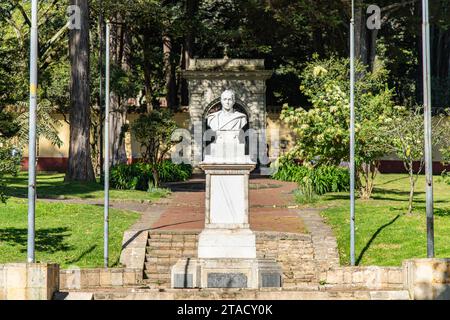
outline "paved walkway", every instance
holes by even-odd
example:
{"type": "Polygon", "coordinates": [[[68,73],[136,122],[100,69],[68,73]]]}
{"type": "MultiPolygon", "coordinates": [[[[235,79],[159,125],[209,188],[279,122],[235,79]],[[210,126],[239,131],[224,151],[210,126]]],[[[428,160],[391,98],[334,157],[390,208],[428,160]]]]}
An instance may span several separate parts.
{"type": "MultiPolygon", "coordinates": [[[[257,231],[270,231],[300,233],[305,233],[305,228],[302,220],[299,216],[294,201],[292,192],[297,188],[295,183],[276,181],[259,177],[255,177],[250,180],[249,202],[250,208],[250,217],[249,217],[251,229],[257,231]]],[[[171,200],[162,212],[159,218],[151,227],[154,230],[201,230],[204,228],[205,200],[205,181],[201,178],[195,178],[187,182],[181,183],[175,183],[167,185],[173,192],[170,198],[171,200]]]]}

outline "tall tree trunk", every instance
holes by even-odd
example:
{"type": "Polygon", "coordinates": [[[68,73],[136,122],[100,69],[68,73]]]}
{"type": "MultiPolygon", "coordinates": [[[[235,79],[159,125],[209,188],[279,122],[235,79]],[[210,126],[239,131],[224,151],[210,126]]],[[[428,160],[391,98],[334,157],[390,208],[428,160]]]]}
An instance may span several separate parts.
{"type": "MultiPolygon", "coordinates": [[[[126,123],[127,116],[127,112],[124,101],[124,97],[122,97],[112,89],[111,96],[111,121],[110,132],[111,146],[110,144],[111,152],[111,164],[114,165],[127,163],[127,158],[125,141],[123,132],[123,128],[126,123]]],[[[122,19],[118,15],[117,20],[118,23],[113,25],[111,32],[112,36],[112,59],[116,67],[123,68],[124,62],[125,47],[129,44],[126,41],[126,26],[122,25],[122,19]]]]}
{"type": "MultiPolygon", "coordinates": [[[[195,32],[194,17],[198,9],[198,0],[186,0],[186,16],[189,23],[185,37],[183,48],[183,53],[181,59],[181,69],[184,70],[188,69],[190,62],[193,57],[194,45],[194,36],[195,32]]],[[[180,104],[183,106],[187,106],[189,103],[188,83],[183,77],[180,81],[180,104]]]]}
{"type": "Polygon", "coordinates": [[[143,35],[142,44],[144,62],[143,69],[144,73],[144,77],[145,97],[147,105],[147,112],[151,112],[153,109],[153,93],[151,80],[152,78],[152,60],[151,53],[152,49],[150,31],[146,30],[143,35]]]}
{"type": "Polygon", "coordinates": [[[176,105],[176,93],[175,74],[173,66],[171,59],[172,55],[172,41],[170,37],[166,34],[164,34],[162,39],[163,47],[163,55],[164,73],[165,83],[166,101],[168,109],[173,109],[176,105]]]}
{"type": "Polygon", "coordinates": [[[71,102],[70,115],[70,141],[68,167],[66,177],[66,181],[84,181],[86,182],[95,181],[95,177],[91,160],[90,139],[90,101],[89,78],[89,11],[88,0],[70,0],[70,4],[79,6],[81,14],[81,28],[71,30],[69,36],[69,51],[71,66],[70,97],[71,102]]]}
{"type": "Polygon", "coordinates": [[[362,63],[366,66],[368,71],[373,71],[374,63],[376,56],[376,45],[378,33],[378,29],[370,30],[367,27],[367,20],[368,16],[366,12],[367,7],[363,4],[357,3],[355,10],[355,57],[362,63]]]}
{"type": "Polygon", "coordinates": [[[358,59],[367,66],[368,58],[367,35],[366,20],[366,16],[364,8],[357,5],[355,8],[355,55],[356,59],[358,59]]]}

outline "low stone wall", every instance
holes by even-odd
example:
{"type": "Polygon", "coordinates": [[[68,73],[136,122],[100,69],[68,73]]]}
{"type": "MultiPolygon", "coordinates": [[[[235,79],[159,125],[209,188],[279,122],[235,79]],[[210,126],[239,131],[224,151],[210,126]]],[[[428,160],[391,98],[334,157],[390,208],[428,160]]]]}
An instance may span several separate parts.
{"type": "Polygon", "coordinates": [[[291,288],[309,286],[318,284],[315,261],[314,260],[314,249],[310,234],[298,234],[274,232],[255,232],[256,236],[257,258],[264,258],[275,259],[281,266],[283,273],[282,282],[283,288],[291,288]]]}
{"type": "Polygon", "coordinates": [[[109,288],[120,287],[135,286],[142,282],[142,269],[127,269],[125,268],[109,269],[96,268],[98,269],[71,269],[61,270],[59,279],[60,285],[60,291],[73,290],[82,290],[102,288],[109,288]]]}
{"type": "Polygon", "coordinates": [[[15,263],[11,264],[0,265],[0,300],[51,300],[54,293],[58,291],[59,285],[59,265],[55,264],[38,264],[15,263]]]}
{"type": "Polygon", "coordinates": [[[450,300],[450,259],[416,259],[412,260],[405,260],[403,263],[405,281],[405,285],[409,291],[412,299],[419,300],[450,300]]]}
{"type": "Polygon", "coordinates": [[[370,266],[366,267],[337,267],[321,274],[320,284],[327,288],[338,288],[342,289],[346,288],[357,289],[382,290],[400,290],[404,289],[404,284],[403,269],[400,267],[387,267],[370,266]]]}
{"type": "Polygon", "coordinates": [[[128,230],[125,231],[122,243],[122,249],[120,257],[120,263],[124,266],[128,268],[137,269],[143,269],[145,261],[146,249],[147,242],[148,238],[148,231],[144,230],[128,230]]]}

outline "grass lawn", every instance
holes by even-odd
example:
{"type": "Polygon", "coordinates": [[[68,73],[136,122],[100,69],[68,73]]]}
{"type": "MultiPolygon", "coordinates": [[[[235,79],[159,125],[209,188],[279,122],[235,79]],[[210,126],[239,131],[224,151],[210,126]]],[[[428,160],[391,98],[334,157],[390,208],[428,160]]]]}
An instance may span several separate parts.
{"type": "MultiPolygon", "coordinates": [[[[88,183],[64,182],[64,174],[39,174],[37,177],[37,197],[51,199],[102,199],[104,196],[103,185],[99,183],[88,183]]],[[[118,190],[110,189],[110,200],[146,200],[153,201],[166,196],[170,192],[165,189],[157,189],[151,192],[128,190],[118,190]]],[[[27,198],[28,192],[27,187],[28,181],[28,177],[26,173],[22,173],[15,177],[10,177],[6,179],[8,187],[7,194],[14,197],[23,198],[27,198]]]]}
{"type": "MultiPolygon", "coordinates": [[[[36,215],[36,260],[42,262],[50,262],[59,263],[63,269],[70,266],[85,267],[103,267],[103,207],[88,205],[37,202],[36,215]]],[[[25,262],[27,253],[27,203],[25,199],[10,198],[6,204],[0,204],[0,263],[25,262]]],[[[110,266],[117,266],[120,254],[123,232],[133,224],[139,217],[138,213],[110,209],[110,229],[109,233],[110,266]]]]}
{"type": "MultiPolygon", "coordinates": [[[[85,267],[103,267],[103,207],[89,204],[83,204],[82,200],[90,200],[103,199],[103,186],[98,183],[65,183],[63,174],[40,174],[37,178],[37,199],[81,199],[80,204],[74,203],[37,201],[36,216],[36,260],[42,262],[50,262],[59,263],[63,269],[70,266],[85,267]]],[[[0,203],[0,263],[21,262],[26,262],[27,236],[27,174],[22,173],[17,177],[8,177],[6,193],[10,197],[5,205],[0,203]]],[[[140,217],[138,213],[127,211],[110,209],[110,215],[109,248],[110,266],[117,266],[120,255],[123,233],[140,217]]],[[[128,190],[110,190],[110,200],[149,201],[154,201],[168,195],[169,191],[162,189],[157,189],[151,192],[128,190]]]]}
{"type": "MultiPolygon", "coordinates": [[[[415,258],[426,258],[426,226],[425,203],[425,176],[420,176],[417,184],[415,200],[415,213],[411,215],[406,214],[408,202],[409,185],[407,175],[397,174],[384,174],[377,177],[375,189],[371,200],[357,200],[355,212],[356,216],[356,249],[355,254],[357,265],[399,266],[404,259],[415,258]]],[[[339,250],[342,264],[349,264],[349,241],[350,236],[349,225],[349,193],[332,193],[320,197],[316,203],[303,206],[308,207],[323,207],[322,215],[333,228],[338,241],[339,250]]],[[[437,175],[434,179],[435,221],[435,251],[438,258],[450,257],[450,186],[444,183],[437,175]]]]}

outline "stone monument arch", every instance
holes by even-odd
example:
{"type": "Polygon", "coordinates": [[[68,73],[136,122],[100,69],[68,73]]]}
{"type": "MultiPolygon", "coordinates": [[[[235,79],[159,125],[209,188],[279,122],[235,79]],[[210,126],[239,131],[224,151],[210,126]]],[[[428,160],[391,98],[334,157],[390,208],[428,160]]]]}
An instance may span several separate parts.
{"type": "Polygon", "coordinates": [[[236,103],[238,107],[243,108],[248,117],[248,128],[259,132],[265,129],[266,125],[266,80],[272,76],[272,71],[264,69],[264,60],[258,59],[192,59],[189,64],[189,68],[182,72],[182,76],[188,81],[190,124],[192,138],[192,147],[191,162],[195,168],[198,168],[200,163],[204,159],[203,140],[200,138],[206,129],[205,122],[205,118],[210,110],[215,107],[220,106],[221,95],[225,90],[230,89],[234,91],[236,95],[236,103]]]}

